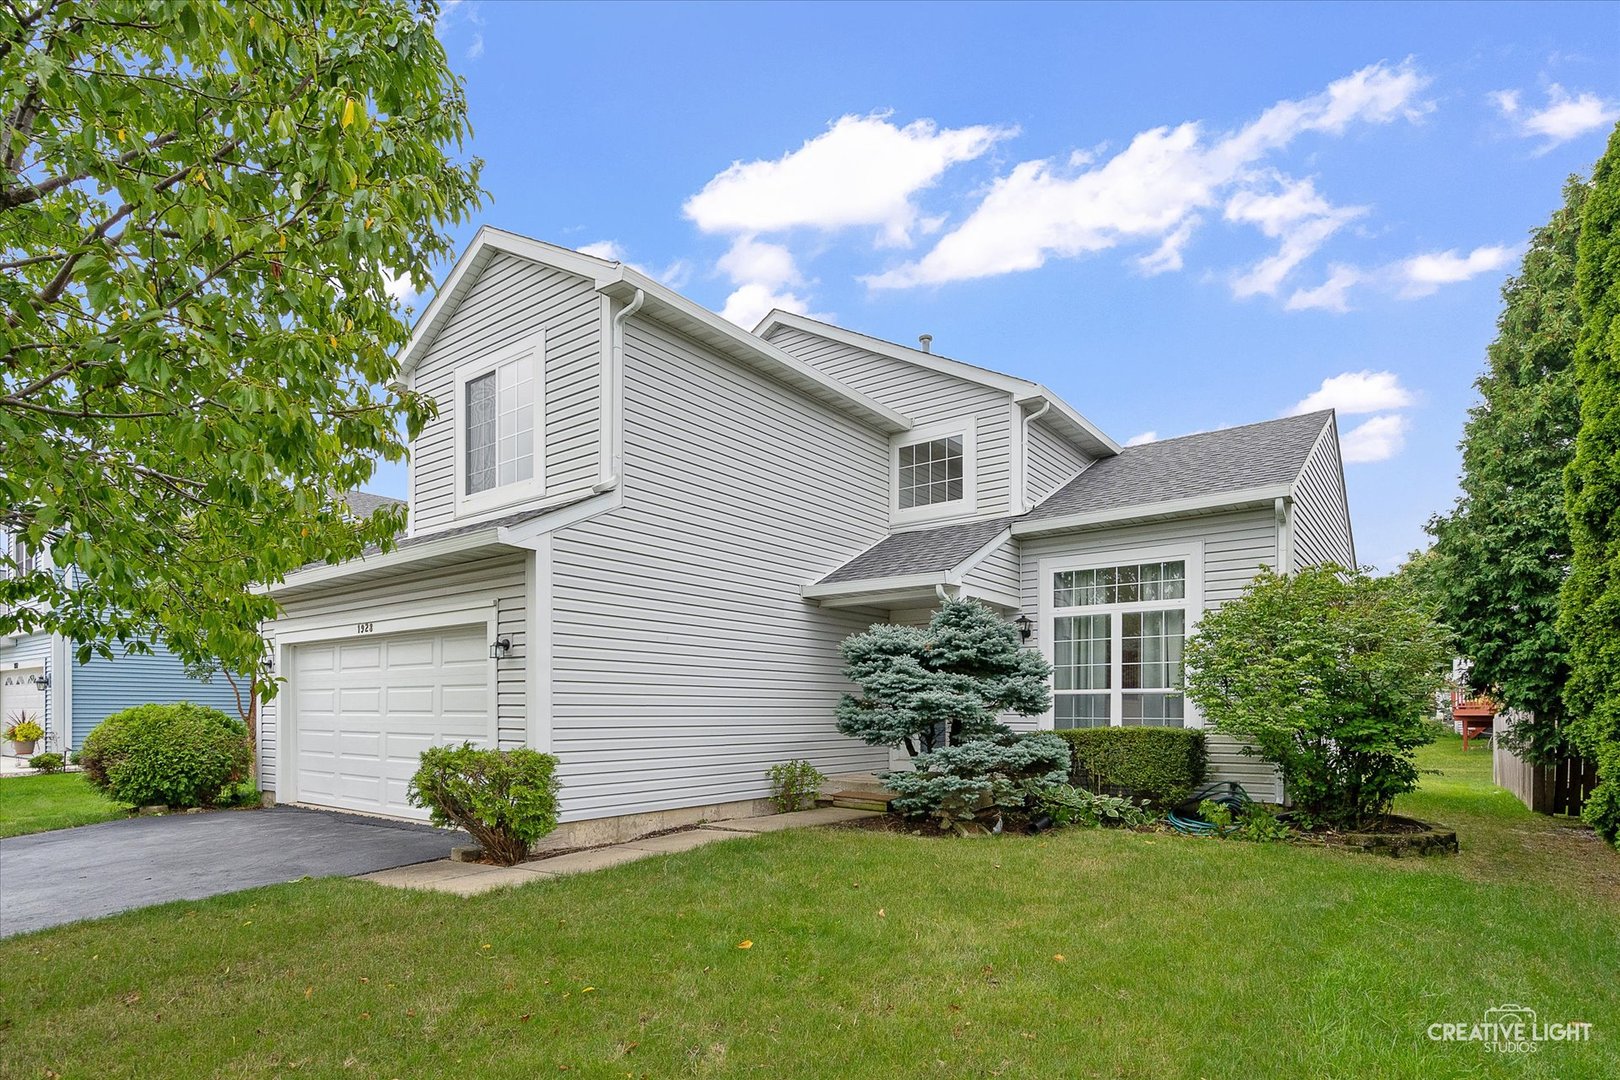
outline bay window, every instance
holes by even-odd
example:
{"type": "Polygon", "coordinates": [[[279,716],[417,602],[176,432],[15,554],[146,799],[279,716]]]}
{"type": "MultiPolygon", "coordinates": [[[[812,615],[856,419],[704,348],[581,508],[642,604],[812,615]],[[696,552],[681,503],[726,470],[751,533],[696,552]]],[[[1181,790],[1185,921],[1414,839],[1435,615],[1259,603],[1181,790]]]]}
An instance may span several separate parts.
{"type": "Polygon", "coordinates": [[[1181,727],[1187,722],[1183,686],[1183,646],[1195,612],[1197,587],[1189,588],[1188,568],[1197,561],[1183,556],[1043,570],[1050,629],[1050,655],[1054,668],[1053,724],[1058,729],[1129,725],[1181,727]]]}

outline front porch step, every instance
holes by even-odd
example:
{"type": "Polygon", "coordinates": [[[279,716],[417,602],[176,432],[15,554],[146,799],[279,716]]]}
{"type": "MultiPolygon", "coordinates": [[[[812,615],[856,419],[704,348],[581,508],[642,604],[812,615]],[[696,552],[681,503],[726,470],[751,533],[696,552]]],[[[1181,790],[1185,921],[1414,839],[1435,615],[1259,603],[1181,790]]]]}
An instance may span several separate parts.
{"type": "Polygon", "coordinates": [[[819,799],[837,808],[887,812],[891,801],[897,797],[893,792],[884,791],[878,792],[859,790],[843,790],[824,793],[819,799]]]}
{"type": "Polygon", "coordinates": [[[875,774],[868,772],[861,773],[847,773],[828,776],[822,786],[824,798],[832,792],[866,792],[876,794],[883,794],[888,790],[875,774]]]}

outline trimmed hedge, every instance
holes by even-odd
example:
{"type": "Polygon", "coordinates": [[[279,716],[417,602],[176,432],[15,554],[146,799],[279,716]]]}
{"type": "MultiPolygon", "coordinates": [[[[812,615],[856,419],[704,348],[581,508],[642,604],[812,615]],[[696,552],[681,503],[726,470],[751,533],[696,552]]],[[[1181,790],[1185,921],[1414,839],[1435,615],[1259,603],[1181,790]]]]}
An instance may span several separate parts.
{"type": "Polygon", "coordinates": [[[1207,766],[1207,750],[1204,732],[1196,729],[1125,726],[1055,731],[1071,748],[1073,782],[1086,790],[1145,799],[1160,807],[1172,807],[1187,800],[1204,785],[1207,766]]]}
{"type": "Polygon", "coordinates": [[[86,778],[116,801],[139,806],[159,804],[177,808],[215,805],[228,789],[248,777],[251,761],[246,725],[217,710],[191,703],[140,705],[108,716],[88,735],[78,758],[86,778]]]}

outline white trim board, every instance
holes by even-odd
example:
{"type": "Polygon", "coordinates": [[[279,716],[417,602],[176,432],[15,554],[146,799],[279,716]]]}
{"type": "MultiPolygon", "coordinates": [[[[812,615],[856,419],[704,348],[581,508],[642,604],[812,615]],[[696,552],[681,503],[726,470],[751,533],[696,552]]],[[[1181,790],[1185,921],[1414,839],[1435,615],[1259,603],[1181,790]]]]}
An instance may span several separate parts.
{"type": "MultiPolygon", "coordinates": [[[[1048,665],[1054,664],[1054,624],[1056,608],[1052,596],[1052,578],[1057,572],[1087,569],[1132,563],[1179,559],[1186,562],[1185,594],[1180,603],[1162,601],[1146,602],[1149,608],[1183,608],[1188,612],[1184,633],[1188,638],[1193,634],[1205,609],[1205,545],[1202,539],[1120,548],[1080,555],[1054,555],[1038,560],[1036,570],[1039,648],[1048,665]]],[[[1184,727],[1203,728],[1205,721],[1183,689],[1184,727]]],[[[1055,689],[1053,703],[1037,722],[1041,730],[1053,730],[1055,725],[1055,689]]],[[[1111,689],[1112,708],[1118,705],[1123,688],[1114,685],[1111,689]]],[[[1119,639],[1119,619],[1111,619],[1111,633],[1114,643],[1119,639]]],[[[1116,605],[1095,608],[1097,613],[1118,612],[1116,605]]],[[[1119,658],[1111,653],[1111,665],[1119,658]]]]}

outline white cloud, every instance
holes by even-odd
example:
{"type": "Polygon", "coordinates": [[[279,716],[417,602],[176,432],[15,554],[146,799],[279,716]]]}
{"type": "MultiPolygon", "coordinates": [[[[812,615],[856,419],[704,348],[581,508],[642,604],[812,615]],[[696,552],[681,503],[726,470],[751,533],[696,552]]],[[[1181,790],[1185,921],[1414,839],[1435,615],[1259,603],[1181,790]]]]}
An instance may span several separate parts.
{"type": "MultiPolygon", "coordinates": [[[[722,317],[750,331],[773,309],[809,315],[809,303],[805,298],[788,291],[777,291],[758,283],[749,283],[739,287],[729,295],[720,313],[722,317]]],[[[831,317],[823,314],[811,316],[829,322],[831,317]]]]}
{"type": "Polygon", "coordinates": [[[684,204],[684,213],[705,233],[752,235],[807,228],[829,231],[852,227],[876,227],[885,243],[905,244],[923,221],[913,197],[935,183],[950,166],[980,157],[1015,129],[982,125],[942,130],[933,120],[921,119],[899,128],[883,112],[865,116],[845,115],[830,125],[827,131],[777,159],[733,163],[684,204]]]}
{"type": "Polygon", "coordinates": [[[1334,207],[1317,192],[1311,179],[1297,181],[1278,176],[1276,191],[1263,191],[1251,188],[1238,191],[1226,203],[1225,218],[1230,221],[1252,224],[1266,236],[1281,241],[1278,250],[1235,279],[1232,284],[1233,293],[1240,298],[1261,294],[1275,295],[1286,277],[1301,263],[1312,255],[1345,224],[1366,213],[1364,207],[1334,207]]]}
{"type": "Polygon", "coordinates": [[[1354,267],[1341,264],[1333,264],[1329,269],[1329,276],[1322,284],[1313,288],[1299,288],[1291,295],[1285,305],[1287,310],[1300,310],[1319,309],[1342,313],[1349,311],[1348,290],[1365,280],[1363,272],[1354,267]]]}
{"type": "Polygon", "coordinates": [[[611,261],[626,262],[626,255],[624,249],[618,242],[611,240],[604,240],[586,244],[576,248],[580,253],[611,261]]]}
{"type": "Polygon", "coordinates": [[[1398,454],[1404,447],[1408,422],[1404,416],[1397,414],[1391,414],[1371,417],[1344,435],[1341,441],[1341,453],[1345,463],[1368,463],[1386,460],[1398,454]]]}
{"type": "Polygon", "coordinates": [[[1395,269],[1402,295],[1408,298],[1428,296],[1444,285],[1458,283],[1502,268],[1510,263],[1515,255],[1515,249],[1501,245],[1477,247],[1466,255],[1459,254],[1455,249],[1410,257],[1400,262],[1395,269]]]}
{"type": "Polygon", "coordinates": [[[808,314],[809,301],[788,289],[804,283],[792,253],[783,245],[760,241],[748,235],[737,239],[717,263],[718,268],[728,276],[736,287],[727,299],[721,311],[722,316],[750,331],[773,308],[808,314]]]}
{"type": "Polygon", "coordinates": [[[1295,415],[1331,408],[1344,415],[1384,412],[1404,408],[1414,403],[1414,396],[1400,384],[1399,377],[1393,372],[1364,370],[1357,372],[1348,372],[1325,379],[1317,389],[1293,406],[1285,415],[1295,415]]]}
{"type": "Polygon", "coordinates": [[[750,236],[737,238],[729,250],[717,261],[717,266],[737,284],[758,283],[770,288],[800,284],[802,279],[791,252],[783,245],[760,241],[750,236]]]}
{"type": "MultiPolygon", "coordinates": [[[[1061,164],[1050,160],[1023,161],[993,184],[977,208],[919,259],[865,279],[874,288],[901,288],[966,280],[1038,268],[1050,257],[1075,257],[1129,242],[1157,242],[1157,250],[1140,261],[1148,273],[1175,269],[1200,214],[1259,182],[1275,185],[1278,179],[1261,168],[1266,158],[1306,132],[1340,135],[1353,123],[1379,124],[1419,118],[1433,107],[1419,98],[1429,80],[1409,63],[1393,66],[1381,62],[1339,80],[1312,98],[1281,101],[1238,130],[1208,138],[1197,122],[1142,131],[1122,150],[1103,162],[1078,154],[1061,164]]],[[[1336,230],[1347,210],[1328,207],[1323,200],[1322,211],[1297,222],[1301,231],[1291,251],[1287,245],[1252,283],[1258,290],[1271,289],[1303,256],[1294,254],[1313,235],[1336,230]]]]}
{"type": "Polygon", "coordinates": [[[1502,90],[1491,93],[1489,97],[1501,114],[1511,122],[1516,133],[1523,137],[1543,139],[1537,153],[1544,153],[1565,142],[1591,132],[1608,128],[1620,120],[1620,103],[1606,100],[1591,92],[1582,92],[1572,95],[1557,83],[1547,87],[1547,103],[1540,109],[1525,107],[1519,90],[1502,90]]]}
{"type": "Polygon", "coordinates": [[[1130,437],[1124,444],[1126,446],[1139,446],[1144,445],[1158,441],[1159,436],[1157,430],[1149,430],[1130,437]]]}
{"type": "Polygon", "coordinates": [[[470,60],[480,58],[484,53],[485,45],[484,38],[482,33],[475,33],[471,42],[465,50],[465,57],[470,60]]]}
{"type": "Polygon", "coordinates": [[[411,308],[423,295],[418,292],[408,274],[395,272],[383,266],[382,271],[385,282],[385,291],[388,296],[405,308],[411,308]]]}

